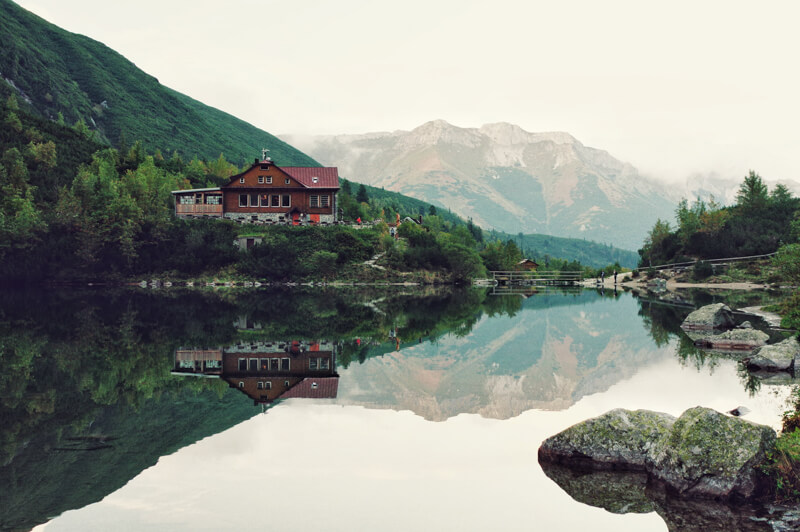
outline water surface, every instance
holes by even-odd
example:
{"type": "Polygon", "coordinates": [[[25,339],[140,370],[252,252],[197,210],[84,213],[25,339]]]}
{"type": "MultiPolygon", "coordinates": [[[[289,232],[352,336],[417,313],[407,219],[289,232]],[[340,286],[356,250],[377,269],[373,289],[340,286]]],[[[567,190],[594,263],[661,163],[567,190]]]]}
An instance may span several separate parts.
{"type": "Polygon", "coordinates": [[[605,505],[615,512],[578,502],[543,473],[535,453],[542,440],[576,422],[617,407],[654,409],[676,415],[697,404],[724,411],[743,404],[751,409],[748,419],[777,427],[787,388],[756,384],[743,377],[735,360],[695,351],[676,328],[693,304],[708,302],[705,294],[650,301],[620,293],[589,291],[548,291],[501,297],[482,291],[393,291],[378,293],[354,289],[349,291],[155,294],[143,292],[22,295],[3,309],[4,360],[2,484],[13,488],[0,497],[3,527],[48,530],[214,530],[252,527],[346,530],[667,530],[663,509],[645,505],[605,505]],[[238,359],[266,361],[266,369],[238,365],[238,359]],[[203,353],[203,364],[188,363],[182,352],[203,353]],[[269,366],[272,359],[290,359],[285,368],[269,366]]]}

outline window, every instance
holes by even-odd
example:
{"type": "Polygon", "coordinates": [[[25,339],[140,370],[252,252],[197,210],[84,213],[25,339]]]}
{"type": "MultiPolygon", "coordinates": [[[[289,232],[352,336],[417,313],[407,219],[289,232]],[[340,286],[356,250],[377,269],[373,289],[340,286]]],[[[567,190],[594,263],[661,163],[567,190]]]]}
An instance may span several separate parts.
{"type": "Polygon", "coordinates": [[[271,195],[271,206],[274,207],[278,207],[280,206],[279,195],[271,195]]]}
{"type": "Polygon", "coordinates": [[[243,177],[242,176],[239,180],[240,184],[244,184],[245,182],[245,178],[243,177]]]}
{"type": "Polygon", "coordinates": [[[263,389],[264,385],[264,383],[260,381],[258,382],[257,383],[257,389],[263,389]]]}
{"type": "Polygon", "coordinates": [[[270,362],[270,369],[273,371],[279,371],[279,359],[277,358],[272,358],[270,362]]]}
{"type": "Polygon", "coordinates": [[[268,359],[264,358],[261,358],[260,361],[260,369],[263,370],[267,370],[269,369],[268,364],[268,359]]]}
{"type": "Polygon", "coordinates": [[[291,196],[289,194],[285,194],[283,195],[282,196],[282,201],[281,206],[284,207],[290,207],[290,200],[291,196]]]}
{"type": "Polygon", "coordinates": [[[264,383],[264,385],[265,389],[269,389],[268,390],[272,388],[272,382],[270,381],[268,381],[264,383]]]}
{"type": "Polygon", "coordinates": [[[211,195],[205,197],[205,203],[209,205],[221,205],[222,201],[221,203],[222,197],[219,195],[211,195]]]}
{"type": "Polygon", "coordinates": [[[246,384],[242,381],[239,381],[238,386],[241,389],[243,389],[245,385],[246,384]]]}
{"type": "Polygon", "coordinates": [[[186,195],[181,195],[180,197],[179,195],[180,204],[185,205],[190,205],[194,204],[194,199],[192,196],[186,195]]]}
{"type": "Polygon", "coordinates": [[[290,180],[289,178],[285,178],[285,183],[286,185],[290,184],[290,180]]]}
{"type": "Polygon", "coordinates": [[[238,361],[238,370],[241,371],[246,371],[247,369],[247,359],[243,358],[239,358],[238,361]]]}
{"type": "Polygon", "coordinates": [[[290,385],[290,381],[286,380],[284,382],[284,387],[288,388],[290,385]]]}
{"type": "Polygon", "coordinates": [[[269,205],[269,195],[265,194],[262,194],[260,197],[261,206],[264,207],[270,206],[269,205]]]}
{"type": "Polygon", "coordinates": [[[323,370],[330,370],[330,359],[324,358],[318,357],[320,358],[309,358],[309,370],[314,370],[314,371],[318,370],[322,371],[323,370]]]}
{"type": "Polygon", "coordinates": [[[310,207],[314,208],[319,207],[320,199],[321,198],[317,195],[311,195],[310,198],[310,207]]]}
{"type": "Polygon", "coordinates": [[[317,183],[319,182],[319,178],[317,177],[312,177],[312,183],[316,184],[317,183]]]}
{"type": "Polygon", "coordinates": [[[255,193],[256,194],[250,194],[250,207],[258,207],[259,205],[259,194],[255,193]]]}
{"type": "Polygon", "coordinates": [[[239,207],[247,207],[248,205],[248,196],[245,194],[240,194],[239,197],[239,207]]]}
{"type": "Polygon", "coordinates": [[[266,184],[272,184],[272,176],[266,176],[266,184]]]}
{"type": "Polygon", "coordinates": [[[259,367],[259,363],[258,359],[254,358],[250,359],[249,360],[249,370],[252,371],[258,371],[259,367]]]}
{"type": "Polygon", "coordinates": [[[290,369],[290,359],[288,358],[282,358],[281,361],[281,371],[289,371],[290,369]]]}
{"type": "Polygon", "coordinates": [[[259,184],[263,184],[265,181],[265,177],[263,176],[258,176],[258,182],[259,184]]]}
{"type": "Polygon", "coordinates": [[[322,195],[324,196],[320,196],[320,207],[329,207],[330,205],[330,196],[328,195],[322,195]]]}

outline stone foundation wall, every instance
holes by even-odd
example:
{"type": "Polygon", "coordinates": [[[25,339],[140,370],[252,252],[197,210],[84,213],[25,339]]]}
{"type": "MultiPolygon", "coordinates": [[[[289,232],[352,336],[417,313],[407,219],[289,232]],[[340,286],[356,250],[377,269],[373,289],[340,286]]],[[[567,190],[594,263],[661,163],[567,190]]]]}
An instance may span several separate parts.
{"type": "MultiPolygon", "coordinates": [[[[247,213],[229,212],[224,215],[225,218],[246,223],[262,223],[266,222],[277,223],[287,223],[291,222],[291,218],[283,214],[275,213],[247,213]]],[[[319,214],[320,223],[333,224],[335,220],[334,214],[319,214]]],[[[309,225],[310,216],[306,215],[300,215],[300,223],[303,225],[309,225]]]]}

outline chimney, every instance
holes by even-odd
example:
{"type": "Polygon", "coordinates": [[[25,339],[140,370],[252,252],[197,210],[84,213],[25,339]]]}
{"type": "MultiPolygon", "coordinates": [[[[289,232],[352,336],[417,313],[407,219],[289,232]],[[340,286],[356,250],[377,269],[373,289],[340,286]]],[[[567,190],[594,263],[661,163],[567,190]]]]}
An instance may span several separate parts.
{"type": "Polygon", "coordinates": [[[258,164],[259,163],[259,159],[257,158],[255,158],[254,163],[254,164],[258,164]]]}

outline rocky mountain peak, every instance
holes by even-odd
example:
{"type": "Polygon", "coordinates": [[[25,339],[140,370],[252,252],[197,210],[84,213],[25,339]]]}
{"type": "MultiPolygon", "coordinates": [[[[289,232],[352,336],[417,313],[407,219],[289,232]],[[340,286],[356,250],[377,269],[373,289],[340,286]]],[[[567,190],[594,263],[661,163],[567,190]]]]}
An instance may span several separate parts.
{"type": "Polygon", "coordinates": [[[403,140],[403,146],[450,144],[462,145],[470,147],[478,147],[481,143],[481,137],[477,130],[457,127],[440,118],[423,124],[412,130],[403,140]]]}
{"type": "Polygon", "coordinates": [[[571,144],[582,145],[573,136],[565,132],[549,132],[533,133],[526,131],[517,125],[504,122],[485,124],[478,130],[484,135],[491,139],[494,143],[502,145],[509,145],[526,144],[546,141],[550,141],[556,144],[571,144]]]}

